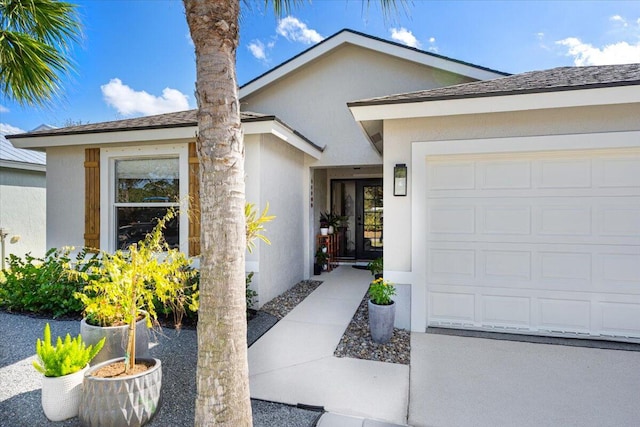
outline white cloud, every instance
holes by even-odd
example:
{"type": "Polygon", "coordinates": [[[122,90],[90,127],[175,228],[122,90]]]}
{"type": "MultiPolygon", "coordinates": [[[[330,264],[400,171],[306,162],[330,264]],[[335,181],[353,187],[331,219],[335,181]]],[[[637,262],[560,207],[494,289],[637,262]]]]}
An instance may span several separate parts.
{"type": "Polygon", "coordinates": [[[136,91],[130,87],[122,83],[121,79],[115,78],[108,83],[100,87],[105,101],[122,115],[127,116],[138,114],[149,115],[178,111],[183,111],[189,109],[188,96],[175,89],[165,88],[160,96],[151,95],[145,91],[136,91]]]}
{"type": "Polygon", "coordinates": [[[4,123],[0,123],[0,135],[10,135],[15,134],[24,133],[25,131],[17,127],[4,123]]]}
{"type": "Polygon", "coordinates": [[[10,110],[2,105],[0,105],[0,113],[8,113],[10,110]]]}
{"type": "Polygon", "coordinates": [[[566,55],[572,57],[576,66],[599,65],[635,63],[640,62],[640,42],[634,44],[630,44],[624,41],[608,45],[601,48],[582,42],[579,38],[571,37],[556,42],[556,44],[566,47],[567,51],[566,55]]]}
{"type": "Polygon", "coordinates": [[[628,24],[624,18],[622,16],[618,15],[615,15],[610,17],[610,20],[614,22],[618,22],[622,25],[626,27],[628,24]]]}
{"type": "Polygon", "coordinates": [[[288,16],[279,21],[276,31],[278,34],[286,38],[291,41],[300,42],[306,44],[310,44],[317,43],[325,39],[315,30],[308,28],[307,25],[296,18],[292,16],[288,16]]]}
{"type": "Polygon", "coordinates": [[[416,48],[420,48],[421,46],[420,42],[416,38],[412,33],[412,32],[408,30],[403,27],[399,28],[391,28],[391,38],[394,40],[404,44],[408,46],[416,48]]]}
{"type": "Polygon", "coordinates": [[[265,47],[264,43],[259,40],[253,40],[248,46],[248,48],[253,56],[257,59],[262,60],[266,60],[266,56],[265,47]]]}

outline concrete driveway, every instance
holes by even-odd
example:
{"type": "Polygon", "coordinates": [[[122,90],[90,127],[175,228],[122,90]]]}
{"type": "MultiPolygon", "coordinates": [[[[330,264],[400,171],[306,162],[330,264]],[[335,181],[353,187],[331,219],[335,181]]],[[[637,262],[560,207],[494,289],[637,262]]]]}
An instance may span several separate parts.
{"type": "Polygon", "coordinates": [[[599,426],[640,426],[640,352],[563,346],[433,334],[413,333],[412,338],[410,385],[409,423],[413,426],[471,426],[475,427],[490,426],[599,426]]]}

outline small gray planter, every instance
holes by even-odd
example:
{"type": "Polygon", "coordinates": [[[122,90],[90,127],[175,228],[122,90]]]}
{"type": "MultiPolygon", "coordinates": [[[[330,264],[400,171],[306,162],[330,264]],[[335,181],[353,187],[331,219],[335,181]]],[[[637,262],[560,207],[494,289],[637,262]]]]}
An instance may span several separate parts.
{"type": "MultiPolygon", "coordinates": [[[[105,343],[102,349],[91,362],[91,366],[112,359],[124,357],[125,355],[128,337],[128,325],[122,326],[106,327],[94,326],[87,323],[85,318],[81,320],[80,332],[84,341],[88,345],[94,345],[104,337],[106,337],[105,343]]],[[[146,319],[141,319],[136,324],[136,358],[147,356],[149,347],[149,332],[146,323],[146,319]]]]}
{"type": "Polygon", "coordinates": [[[146,359],[137,358],[136,362],[150,362],[154,366],[144,373],[120,378],[98,378],[90,375],[105,365],[125,360],[121,358],[107,361],[91,367],[85,374],[83,384],[84,390],[78,416],[82,427],[135,427],[142,426],[151,420],[159,408],[161,403],[162,368],[160,360],[154,358],[146,359]]]}
{"type": "Polygon", "coordinates": [[[368,308],[370,332],[374,342],[381,344],[388,342],[391,338],[393,334],[394,323],[395,319],[395,302],[393,302],[389,305],[378,305],[369,300],[368,303],[368,308]]]}

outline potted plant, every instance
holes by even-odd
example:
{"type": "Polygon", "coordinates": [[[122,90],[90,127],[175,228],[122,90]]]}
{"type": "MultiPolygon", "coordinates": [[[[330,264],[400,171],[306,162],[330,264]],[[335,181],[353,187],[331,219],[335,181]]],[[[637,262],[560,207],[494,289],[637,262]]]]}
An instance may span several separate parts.
{"type": "Polygon", "coordinates": [[[373,260],[368,263],[367,267],[371,272],[371,273],[374,277],[374,279],[378,279],[383,277],[383,259],[384,258],[380,257],[373,260]]]}
{"type": "Polygon", "coordinates": [[[131,245],[126,252],[121,250],[113,254],[103,253],[100,267],[91,272],[98,277],[90,280],[84,291],[78,295],[84,304],[87,317],[96,321],[101,325],[108,325],[115,320],[127,325],[125,356],[108,360],[91,367],[84,375],[84,392],[79,412],[80,421],[84,425],[143,425],[153,417],[159,406],[162,374],[160,359],[136,357],[136,323],[146,316],[147,327],[157,320],[154,304],[156,300],[171,307],[179,322],[186,305],[195,311],[197,307],[197,284],[190,284],[189,278],[195,273],[190,267],[190,260],[177,249],[170,249],[164,240],[162,232],[166,223],[176,216],[175,211],[169,210],[165,217],[159,220],[151,232],[139,243],[131,245]],[[194,293],[187,292],[187,286],[194,288],[194,293]]]}
{"type": "Polygon", "coordinates": [[[322,251],[321,247],[317,249],[316,256],[316,265],[320,266],[320,270],[327,270],[328,268],[328,264],[329,254],[326,252],[322,251]]]}
{"type": "Polygon", "coordinates": [[[374,342],[381,344],[388,342],[393,334],[394,323],[395,319],[395,302],[390,298],[396,294],[395,285],[381,278],[375,280],[370,284],[369,293],[368,310],[370,331],[374,342]]]}
{"type": "Polygon", "coordinates": [[[320,215],[320,234],[324,236],[328,235],[329,233],[329,227],[330,223],[329,216],[330,214],[327,212],[321,212],[320,215]]]}
{"type": "Polygon", "coordinates": [[[85,372],[89,367],[89,362],[100,350],[104,343],[104,339],[98,342],[95,346],[91,345],[87,347],[80,335],[73,339],[68,333],[63,341],[59,336],[54,347],[51,342],[51,334],[49,322],[44,328],[43,340],[37,339],[36,344],[36,350],[37,360],[32,361],[34,368],[43,375],[41,400],[44,413],[47,418],[52,421],[60,421],[77,416],[81,399],[83,377],[85,372]]]}

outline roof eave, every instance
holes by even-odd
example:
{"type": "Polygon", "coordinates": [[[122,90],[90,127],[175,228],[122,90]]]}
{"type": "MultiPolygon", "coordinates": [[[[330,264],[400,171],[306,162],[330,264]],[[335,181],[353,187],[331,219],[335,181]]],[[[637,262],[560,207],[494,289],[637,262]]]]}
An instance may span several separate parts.
{"type": "Polygon", "coordinates": [[[636,103],[640,102],[640,85],[610,85],[595,87],[565,88],[561,90],[543,91],[525,91],[514,93],[483,94],[475,96],[464,96],[433,98],[397,100],[386,102],[354,102],[347,104],[356,121],[400,119],[459,115],[507,112],[556,108],[563,108],[621,104],[636,103]]]}

